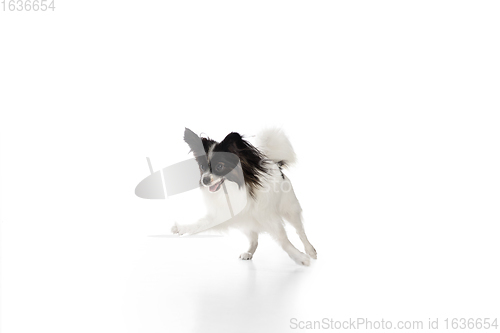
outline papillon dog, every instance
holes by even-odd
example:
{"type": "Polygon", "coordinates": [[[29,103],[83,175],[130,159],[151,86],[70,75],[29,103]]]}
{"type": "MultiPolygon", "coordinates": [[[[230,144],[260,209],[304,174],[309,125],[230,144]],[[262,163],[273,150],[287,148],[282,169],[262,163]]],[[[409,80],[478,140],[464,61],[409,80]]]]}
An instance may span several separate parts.
{"type": "Polygon", "coordinates": [[[184,134],[184,140],[189,146],[200,168],[200,185],[208,210],[207,215],[194,224],[172,226],[172,232],[179,235],[194,234],[205,231],[225,231],[231,228],[239,229],[248,237],[250,244],[248,250],[239,255],[242,260],[252,260],[258,244],[258,236],[261,232],[270,234],[297,264],[308,266],[311,258],[316,259],[318,254],[306,236],[302,220],[301,207],[288,177],[282,171],[296,162],[296,155],[289,140],[280,129],[273,128],[262,131],[257,137],[257,145],[253,145],[237,133],[231,132],[219,143],[207,137],[201,137],[186,127],[184,134]],[[226,185],[232,184],[244,194],[246,200],[242,209],[230,218],[221,221],[217,216],[217,211],[228,210],[224,197],[227,193],[226,185]],[[306,254],[298,250],[288,239],[284,225],[284,219],[294,227],[304,246],[306,254]]]}

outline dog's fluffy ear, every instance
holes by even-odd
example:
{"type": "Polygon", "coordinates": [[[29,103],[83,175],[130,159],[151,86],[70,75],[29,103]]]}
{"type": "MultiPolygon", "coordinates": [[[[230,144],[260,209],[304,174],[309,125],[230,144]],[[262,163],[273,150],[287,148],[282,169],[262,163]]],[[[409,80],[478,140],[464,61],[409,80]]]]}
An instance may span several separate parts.
{"type": "Polygon", "coordinates": [[[224,139],[220,144],[224,149],[233,153],[237,154],[242,145],[242,140],[243,142],[242,136],[238,133],[234,132],[230,132],[224,139]]]}
{"type": "Polygon", "coordinates": [[[189,146],[195,157],[199,157],[205,155],[205,151],[202,139],[191,130],[187,128],[185,128],[184,136],[184,140],[189,146]]]}

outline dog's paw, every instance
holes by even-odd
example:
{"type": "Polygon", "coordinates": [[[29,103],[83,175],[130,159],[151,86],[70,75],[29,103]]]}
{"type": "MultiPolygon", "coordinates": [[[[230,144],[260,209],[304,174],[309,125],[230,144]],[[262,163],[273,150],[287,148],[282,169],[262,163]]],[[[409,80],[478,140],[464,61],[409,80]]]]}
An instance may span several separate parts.
{"type": "Polygon", "coordinates": [[[179,225],[175,224],[176,225],[172,226],[171,231],[172,233],[180,236],[187,233],[188,231],[186,227],[184,226],[179,225]]]}
{"type": "Polygon", "coordinates": [[[293,256],[292,258],[296,263],[300,265],[309,266],[310,264],[310,260],[309,256],[301,252],[299,252],[299,254],[293,256]]]}
{"type": "Polygon", "coordinates": [[[313,246],[309,246],[307,247],[306,248],[306,252],[311,258],[316,259],[317,259],[317,253],[314,247],[313,246]]]}
{"type": "Polygon", "coordinates": [[[244,252],[240,254],[239,258],[243,260],[251,260],[253,256],[252,253],[246,252],[244,252]]]}

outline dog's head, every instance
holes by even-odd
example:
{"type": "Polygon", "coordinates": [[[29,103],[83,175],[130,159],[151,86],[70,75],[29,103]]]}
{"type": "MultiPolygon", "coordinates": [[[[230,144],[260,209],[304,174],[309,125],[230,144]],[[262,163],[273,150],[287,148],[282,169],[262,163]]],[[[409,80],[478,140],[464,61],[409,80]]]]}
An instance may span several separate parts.
{"type": "Polygon", "coordinates": [[[210,192],[215,192],[219,191],[224,181],[231,181],[236,183],[241,188],[245,184],[250,186],[250,194],[254,186],[261,186],[260,177],[266,170],[263,161],[263,156],[258,150],[249,143],[243,139],[241,135],[235,132],[230,133],[219,143],[209,138],[201,137],[186,127],[184,135],[184,140],[188,144],[196,159],[200,168],[201,177],[200,182],[203,186],[207,187],[210,192]]]}

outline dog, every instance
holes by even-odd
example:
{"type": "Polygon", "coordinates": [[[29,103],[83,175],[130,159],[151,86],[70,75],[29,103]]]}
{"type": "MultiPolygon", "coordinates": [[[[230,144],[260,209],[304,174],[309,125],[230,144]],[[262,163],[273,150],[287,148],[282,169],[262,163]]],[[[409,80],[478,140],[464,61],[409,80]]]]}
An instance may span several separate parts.
{"type": "Polygon", "coordinates": [[[257,137],[257,145],[253,145],[236,132],[229,133],[220,143],[206,137],[199,136],[186,127],[184,134],[184,140],[189,146],[200,168],[200,185],[209,213],[195,224],[172,226],[172,233],[180,235],[187,234],[194,234],[205,231],[224,232],[231,228],[238,229],[248,237],[250,244],[248,250],[239,255],[242,260],[252,260],[258,245],[258,234],[268,233],[298,265],[310,266],[310,258],[317,259],[317,253],[305,234],[302,218],[302,210],[288,177],[282,171],[296,162],[296,156],[290,141],[281,129],[272,128],[262,131],[257,137]],[[238,189],[246,191],[246,203],[243,209],[234,216],[220,223],[216,223],[218,211],[228,208],[224,198],[224,191],[227,197],[225,182],[238,184],[238,189]],[[306,254],[298,250],[288,239],[284,225],[284,220],[288,221],[295,229],[304,246],[306,254]]]}

